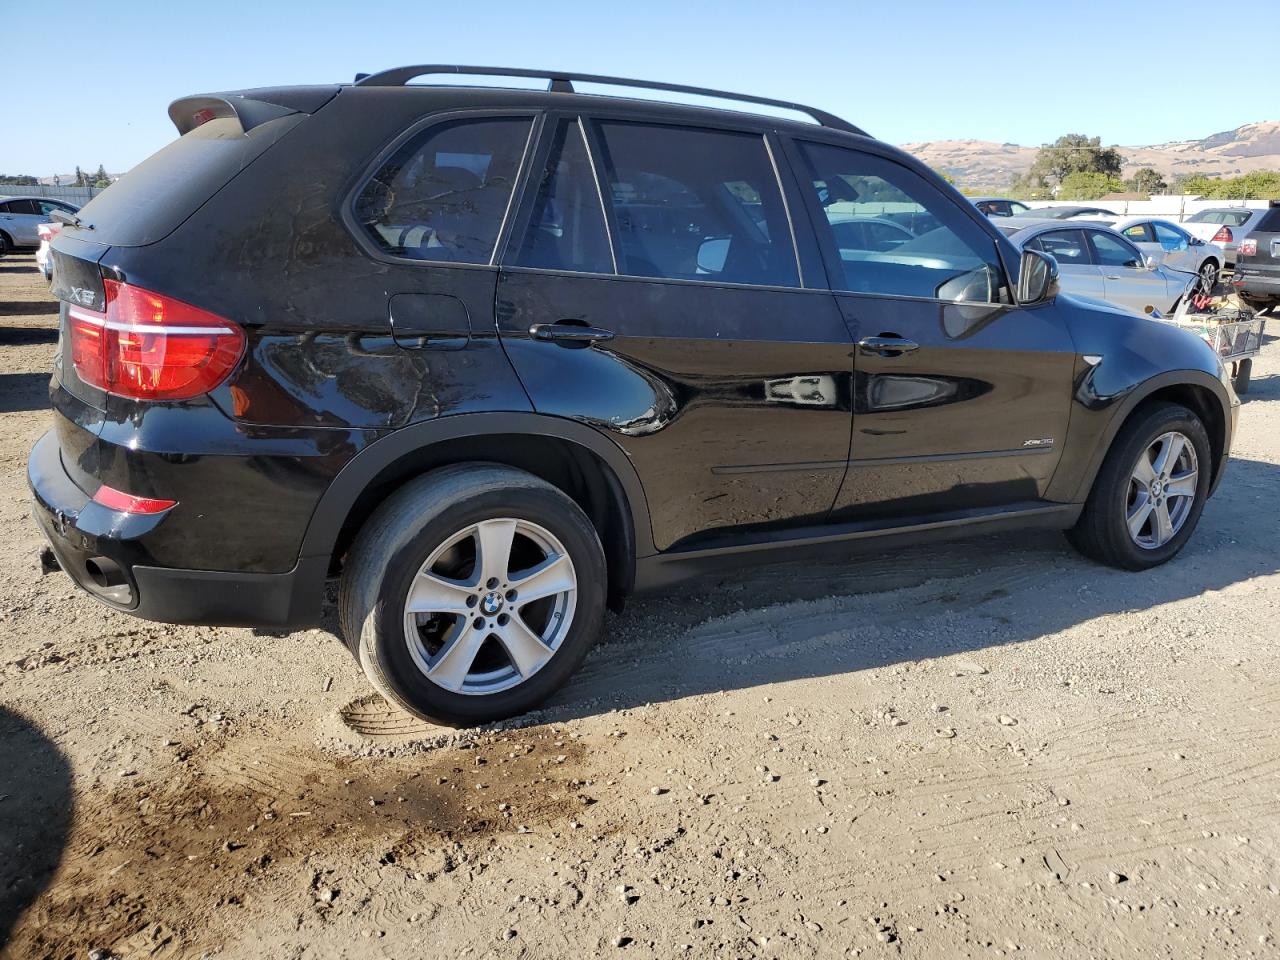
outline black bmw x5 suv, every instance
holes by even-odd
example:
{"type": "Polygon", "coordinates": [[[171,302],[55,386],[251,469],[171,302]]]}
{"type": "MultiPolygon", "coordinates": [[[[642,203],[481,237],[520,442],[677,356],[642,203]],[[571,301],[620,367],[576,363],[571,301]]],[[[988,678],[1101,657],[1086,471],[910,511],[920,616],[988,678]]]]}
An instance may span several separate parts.
{"type": "Polygon", "coordinates": [[[181,136],[98,197],[61,231],[52,249],[62,337],[51,388],[55,424],[29,457],[34,509],[58,565],[98,600],[147,619],[280,628],[318,623],[327,578],[340,578],[340,621],[346,640],[378,690],[411,712],[440,721],[474,724],[529,709],[567,680],[600,630],[605,609],[637,591],[736,561],[811,558],[855,545],[1030,525],[1062,528],[1087,556],[1139,570],[1170,560],[1186,542],[1225,465],[1239,405],[1216,357],[1199,339],[1161,323],[1058,293],[1053,259],[1033,250],[1020,255],[977,209],[921,163],[821,110],[735,94],[562,73],[424,66],[387,71],[344,85],[262,89],[179,99],[169,112],[181,136]],[[575,92],[579,80],[715,95],[735,105],[725,110],[575,92]],[[545,77],[546,92],[409,82],[456,72],[545,77]],[[806,112],[815,122],[759,116],[759,104],[806,112]]]}

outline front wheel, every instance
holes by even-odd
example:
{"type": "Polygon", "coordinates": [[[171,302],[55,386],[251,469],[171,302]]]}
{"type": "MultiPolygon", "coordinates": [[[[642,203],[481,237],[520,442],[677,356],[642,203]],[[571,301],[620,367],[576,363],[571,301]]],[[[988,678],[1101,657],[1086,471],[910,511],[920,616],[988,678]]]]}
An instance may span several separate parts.
{"type": "Polygon", "coordinates": [[[1143,570],[1162,564],[1176,555],[1190,538],[1207,499],[1212,469],[1212,453],[1203,423],[1191,410],[1173,403],[1156,403],[1137,411],[1121,429],[1100,470],[1080,518],[1067,536],[1081,553],[1104,564],[1130,570],[1143,570]]]}
{"type": "Polygon", "coordinates": [[[1216,259],[1210,258],[1204,261],[1199,270],[1199,287],[1202,294],[1207,296],[1211,295],[1218,281],[1220,269],[1216,259]]]}
{"type": "Polygon", "coordinates": [[[446,724],[475,725],[525,712],[541,703],[574,672],[601,630],[606,591],[605,560],[597,532],[580,508],[560,490],[525,472],[494,464],[467,464],[443,468],[407,484],[388,499],[365,524],[349,552],[340,590],[340,614],[343,633],[378,692],[415,716],[446,724]]]}

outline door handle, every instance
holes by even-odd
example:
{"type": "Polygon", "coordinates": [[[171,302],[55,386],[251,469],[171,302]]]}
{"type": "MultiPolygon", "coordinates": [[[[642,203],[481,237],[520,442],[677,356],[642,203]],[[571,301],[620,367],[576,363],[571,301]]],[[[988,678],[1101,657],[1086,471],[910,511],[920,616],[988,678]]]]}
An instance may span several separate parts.
{"type": "Polygon", "coordinates": [[[528,329],[532,339],[548,342],[575,343],[591,343],[611,340],[616,335],[611,331],[589,325],[567,322],[534,324],[528,329]]]}
{"type": "Polygon", "coordinates": [[[918,343],[898,337],[883,336],[864,338],[858,342],[859,351],[865,355],[872,355],[889,358],[897,357],[914,351],[919,348],[918,343]]]}

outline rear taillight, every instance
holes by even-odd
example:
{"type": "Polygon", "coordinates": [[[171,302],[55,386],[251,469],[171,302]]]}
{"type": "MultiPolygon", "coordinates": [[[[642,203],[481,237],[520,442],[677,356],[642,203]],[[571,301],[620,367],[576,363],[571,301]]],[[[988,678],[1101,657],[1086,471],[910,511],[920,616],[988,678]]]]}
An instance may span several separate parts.
{"type": "Polygon", "coordinates": [[[1253,238],[1245,238],[1240,242],[1239,253],[1244,256],[1253,256],[1257,254],[1257,240],[1253,238]]]}
{"type": "Polygon", "coordinates": [[[1233,235],[1230,229],[1224,225],[1216,232],[1211,241],[1225,243],[1233,241],[1233,235]]]}
{"type": "Polygon", "coordinates": [[[104,279],[105,311],[100,313],[77,305],[68,308],[71,355],[77,374],[85,383],[113,394],[140,400],[181,400],[201,396],[221,384],[236,366],[245,348],[243,329],[225,319],[181,301],[115,280],[104,279]]]}

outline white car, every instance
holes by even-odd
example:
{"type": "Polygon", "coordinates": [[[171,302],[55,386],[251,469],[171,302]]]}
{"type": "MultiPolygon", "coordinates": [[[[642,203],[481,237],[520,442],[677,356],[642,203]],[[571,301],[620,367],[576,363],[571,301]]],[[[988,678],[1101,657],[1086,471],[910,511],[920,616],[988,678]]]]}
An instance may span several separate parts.
{"type": "Polygon", "coordinates": [[[1135,244],[1143,253],[1175,270],[1200,275],[1202,292],[1209,293],[1217,282],[1222,263],[1222,252],[1219,247],[1166,220],[1136,216],[1106,222],[1112,228],[1135,244]]]}
{"type": "Polygon", "coordinates": [[[56,222],[42,223],[37,226],[37,232],[40,242],[35,257],[37,266],[47,282],[52,282],[52,271],[53,267],[50,244],[61,228],[61,224],[56,222]]]}
{"type": "Polygon", "coordinates": [[[1223,252],[1223,268],[1234,268],[1239,241],[1253,229],[1267,210],[1241,207],[1223,207],[1201,210],[1182,222],[1181,226],[1190,233],[1217,247],[1223,252]]]}
{"type": "Polygon", "coordinates": [[[80,208],[76,205],[65,201],[39,197],[0,197],[0,257],[16,248],[37,248],[40,242],[37,230],[37,225],[49,221],[54,209],[75,215],[80,208]]]}

